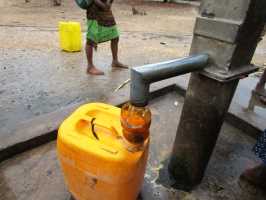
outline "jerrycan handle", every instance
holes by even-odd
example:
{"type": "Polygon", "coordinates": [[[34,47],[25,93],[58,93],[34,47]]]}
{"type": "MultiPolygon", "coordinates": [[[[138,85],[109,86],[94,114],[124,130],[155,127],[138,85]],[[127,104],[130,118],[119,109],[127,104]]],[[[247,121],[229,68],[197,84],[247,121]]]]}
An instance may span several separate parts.
{"type": "Polygon", "coordinates": [[[95,131],[95,126],[94,121],[97,119],[95,118],[94,117],[91,121],[92,131],[93,134],[96,139],[99,140],[99,138],[96,132],[95,131]]]}
{"type": "Polygon", "coordinates": [[[97,140],[100,140],[98,135],[95,130],[95,126],[98,126],[108,130],[112,133],[113,136],[118,137],[119,135],[117,131],[114,126],[107,126],[103,124],[105,123],[102,123],[96,122],[96,118],[94,117],[87,116],[83,116],[81,120],[84,121],[85,121],[91,124],[92,132],[94,136],[97,140]]]}

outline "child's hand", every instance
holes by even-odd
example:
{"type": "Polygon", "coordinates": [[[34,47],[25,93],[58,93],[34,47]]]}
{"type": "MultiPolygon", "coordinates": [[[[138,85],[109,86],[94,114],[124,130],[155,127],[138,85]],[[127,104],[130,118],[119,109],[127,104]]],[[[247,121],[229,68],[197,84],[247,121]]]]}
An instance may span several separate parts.
{"type": "Polygon", "coordinates": [[[105,7],[105,11],[106,9],[107,11],[111,9],[111,3],[108,2],[104,5],[106,5],[105,7]]]}
{"type": "Polygon", "coordinates": [[[111,6],[110,0],[106,3],[104,3],[100,0],[94,0],[95,4],[101,8],[105,10],[110,10],[111,6]]]}
{"type": "Polygon", "coordinates": [[[106,10],[110,10],[113,2],[113,0],[108,0],[106,3],[106,10]]]}

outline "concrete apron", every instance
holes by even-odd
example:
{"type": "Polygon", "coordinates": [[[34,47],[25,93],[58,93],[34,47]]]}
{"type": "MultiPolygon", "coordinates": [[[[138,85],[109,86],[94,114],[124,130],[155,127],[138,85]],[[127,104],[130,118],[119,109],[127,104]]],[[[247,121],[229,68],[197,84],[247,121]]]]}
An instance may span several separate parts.
{"type": "MultiPolygon", "coordinates": [[[[10,158],[15,155],[39,146],[43,144],[47,143],[57,138],[57,130],[60,125],[64,119],[68,117],[73,111],[83,104],[90,103],[86,101],[72,104],[61,109],[50,113],[41,115],[29,120],[21,122],[14,127],[12,127],[12,130],[0,130],[5,132],[9,134],[0,134],[1,145],[0,148],[0,162],[10,158]]],[[[164,95],[168,93],[176,90],[175,79],[170,80],[170,82],[162,82],[156,85],[151,88],[150,97],[152,99],[164,95]]],[[[110,94],[104,101],[106,103],[117,106],[120,106],[129,100],[124,90],[123,90],[110,94]]],[[[104,102],[101,100],[99,100],[99,102],[104,102]]]]}
{"type": "MultiPolygon", "coordinates": [[[[57,130],[59,126],[66,117],[82,104],[89,103],[84,101],[85,102],[76,103],[50,113],[39,116],[27,121],[25,121],[17,125],[9,135],[11,137],[4,137],[0,138],[2,142],[0,149],[0,162],[10,158],[15,155],[21,153],[49,142],[56,139],[57,135],[57,130]]],[[[240,129],[245,133],[255,138],[261,133],[262,129],[255,126],[250,121],[245,119],[238,115],[239,108],[235,106],[227,112],[226,121],[240,129]]],[[[151,99],[153,99],[174,91],[177,91],[180,95],[185,96],[186,90],[183,84],[176,85],[175,82],[182,82],[182,75],[181,77],[170,79],[170,81],[165,81],[160,83],[156,85],[151,88],[151,99]]],[[[125,94],[125,90],[122,90],[107,97],[105,101],[106,103],[114,105],[119,106],[128,101],[130,99],[125,94]]]]}
{"type": "MultiPolygon", "coordinates": [[[[214,152],[210,162],[203,181],[199,186],[189,193],[175,189],[175,182],[169,177],[167,167],[168,159],[170,155],[176,132],[177,125],[179,121],[184,101],[184,98],[176,92],[172,92],[150,101],[149,105],[153,115],[152,123],[150,133],[151,142],[149,154],[149,158],[146,171],[144,184],[141,193],[142,200],[227,200],[233,200],[237,199],[246,200],[265,200],[265,193],[245,182],[239,180],[239,176],[244,170],[257,164],[256,158],[251,150],[255,140],[245,135],[240,131],[227,123],[224,123],[214,152]]],[[[63,175],[57,158],[56,149],[56,142],[52,142],[16,156],[13,158],[5,161],[0,164],[0,199],[7,200],[70,200],[70,195],[64,181],[63,175]]]]}

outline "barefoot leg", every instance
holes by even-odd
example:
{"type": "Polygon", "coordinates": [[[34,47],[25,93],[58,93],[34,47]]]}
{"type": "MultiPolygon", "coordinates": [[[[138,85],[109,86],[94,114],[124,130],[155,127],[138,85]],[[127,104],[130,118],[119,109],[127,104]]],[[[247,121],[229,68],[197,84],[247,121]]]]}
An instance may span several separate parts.
{"type": "Polygon", "coordinates": [[[111,40],[111,49],[112,53],[113,61],[118,61],[118,48],[119,38],[114,38],[116,39],[111,40]]]}
{"type": "Polygon", "coordinates": [[[119,38],[114,38],[116,39],[111,40],[111,47],[113,60],[112,63],[112,67],[123,68],[127,68],[129,67],[119,62],[118,57],[118,48],[119,38]]]}
{"type": "Polygon", "coordinates": [[[93,45],[92,45],[88,42],[87,41],[86,48],[86,52],[88,64],[87,73],[93,75],[104,75],[104,72],[100,71],[102,70],[97,69],[93,63],[93,45]]]}

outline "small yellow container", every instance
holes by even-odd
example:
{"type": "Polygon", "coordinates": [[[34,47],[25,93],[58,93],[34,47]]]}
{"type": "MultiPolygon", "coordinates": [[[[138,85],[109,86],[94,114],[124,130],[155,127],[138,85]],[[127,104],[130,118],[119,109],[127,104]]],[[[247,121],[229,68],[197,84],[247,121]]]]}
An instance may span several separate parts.
{"type": "Polygon", "coordinates": [[[57,147],[58,155],[68,188],[76,200],[136,200],[141,188],[144,177],[148,154],[149,138],[142,145],[137,147],[129,143],[123,138],[122,129],[120,122],[120,109],[116,107],[99,103],[93,103],[81,107],[72,114],[69,118],[64,121],[59,130],[57,142],[57,147]]]}
{"type": "Polygon", "coordinates": [[[59,22],[59,27],[60,43],[60,47],[62,50],[70,52],[74,52],[81,51],[82,46],[82,42],[81,27],[80,23],[76,22],[59,22]]]}

